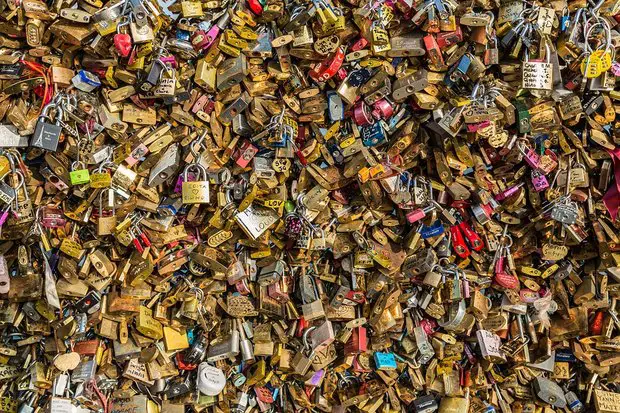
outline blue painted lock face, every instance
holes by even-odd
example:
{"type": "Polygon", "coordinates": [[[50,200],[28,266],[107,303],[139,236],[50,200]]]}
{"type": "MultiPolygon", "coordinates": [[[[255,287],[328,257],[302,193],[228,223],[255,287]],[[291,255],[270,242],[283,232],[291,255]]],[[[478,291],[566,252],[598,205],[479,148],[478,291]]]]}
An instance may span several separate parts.
{"type": "Polygon", "coordinates": [[[444,232],[444,228],[440,220],[437,220],[430,226],[423,225],[420,231],[422,239],[426,239],[440,235],[444,232]]]}
{"type": "Polygon", "coordinates": [[[371,76],[371,72],[367,69],[359,69],[361,70],[352,71],[349,76],[347,80],[350,86],[355,87],[359,87],[368,80],[369,80],[371,76]]]}
{"type": "Polygon", "coordinates": [[[397,369],[395,357],[393,353],[388,353],[374,352],[374,356],[376,367],[381,370],[397,369]]]}
{"type": "Polygon", "coordinates": [[[276,132],[275,134],[268,139],[269,145],[269,146],[274,147],[280,148],[286,146],[286,135],[282,133],[276,132]]]}
{"type": "Polygon", "coordinates": [[[176,38],[179,40],[189,41],[190,37],[190,32],[188,31],[177,29],[176,34],[176,38]]]}
{"type": "Polygon", "coordinates": [[[385,140],[385,134],[379,122],[375,123],[375,124],[361,128],[361,132],[362,142],[365,146],[375,146],[381,143],[385,140]]]}
{"type": "Polygon", "coordinates": [[[335,92],[331,91],[327,93],[328,101],[328,113],[331,121],[334,122],[339,121],[344,119],[344,107],[341,97],[335,92]]]}
{"type": "Polygon", "coordinates": [[[344,163],[344,156],[341,151],[338,145],[336,144],[334,139],[331,139],[326,145],[328,150],[333,158],[335,163],[340,164],[344,163]]]}
{"type": "Polygon", "coordinates": [[[468,70],[471,63],[471,60],[469,56],[465,55],[464,54],[457,65],[453,66],[449,69],[448,74],[444,78],[444,82],[447,86],[451,87],[457,82],[464,78],[468,70]]]}

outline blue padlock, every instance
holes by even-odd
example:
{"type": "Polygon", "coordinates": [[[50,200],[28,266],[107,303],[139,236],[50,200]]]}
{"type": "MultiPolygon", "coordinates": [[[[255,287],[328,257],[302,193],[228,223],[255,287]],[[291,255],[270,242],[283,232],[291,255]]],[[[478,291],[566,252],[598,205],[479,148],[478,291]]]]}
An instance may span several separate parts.
{"type": "Polygon", "coordinates": [[[452,87],[466,76],[468,70],[471,64],[471,59],[469,55],[465,53],[461,58],[457,64],[452,66],[444,78],[444,82],[448,87],[452,87]]]}
{"type": "Polygon", "coordinates": [[[378,370],[395,370],[397,367],[396,360],[393,353],[387,353],[375,352],[374,357],[375,363],[378,370]]]}
{"type": "Polygon", "coordinates": [[[381,126],[378,122],[371,125],[367,126],[361,128],[361,132],[362,142],[364,146],[375,146],[381,143],[385,140],[385,133],[381,126]]]}
{"type": "Polygon", "coordinates": [[[178,40],[189,41],[190,39],[190,32],[185,30],[177,29],[176,33],[176,37],[178,40]]]}
{"type": "Polygon", "coordinates": [[[420,231],[422,239],[426,239],[440,235],[444,233],[444,228],[442,222],[439,220],[437,220],[430,226],[423,225],[420,231]]]}

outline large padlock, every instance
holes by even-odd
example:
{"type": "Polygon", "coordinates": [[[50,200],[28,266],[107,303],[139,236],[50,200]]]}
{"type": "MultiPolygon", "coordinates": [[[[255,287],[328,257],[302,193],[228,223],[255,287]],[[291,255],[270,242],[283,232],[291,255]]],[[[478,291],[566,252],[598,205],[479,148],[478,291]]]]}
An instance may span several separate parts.
{"type": "Polygon", "coordinates": [[[537,376],[534,380],[533,385],[534,391],[537,396],[545,402],[550,404],[555,407],[562,409],[566,407],[567,404],[566,399],[561,387],[556,383],[552,381],[541,376],[537,376]]]}

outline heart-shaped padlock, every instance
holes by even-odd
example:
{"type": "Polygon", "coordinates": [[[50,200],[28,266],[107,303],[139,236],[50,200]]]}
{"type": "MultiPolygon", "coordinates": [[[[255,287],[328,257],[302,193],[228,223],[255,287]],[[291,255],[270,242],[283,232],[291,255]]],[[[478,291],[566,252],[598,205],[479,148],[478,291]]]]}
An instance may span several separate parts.
{"type": "Polygon", "coordinates": [[[119,55],[123,57],[128,57],[131,51],[132,45],[132,39],[130,35],[126,33],[118,33],[114,35],[113,41],[115,48],[119,55]]]}

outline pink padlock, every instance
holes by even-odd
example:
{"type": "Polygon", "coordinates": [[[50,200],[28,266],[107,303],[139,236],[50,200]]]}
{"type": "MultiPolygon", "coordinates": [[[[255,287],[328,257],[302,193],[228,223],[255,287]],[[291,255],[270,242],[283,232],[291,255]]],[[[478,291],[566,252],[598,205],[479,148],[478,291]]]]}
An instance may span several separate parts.
{"type": "Polygon", "coordinates": [[[386,99],[382,99],[374,103],[374,109],[372,113],[374,117],[378,119],[381,118],[385,119],[389,118],[393,115],[394,111],[394,105],[386,99]]]}
{"type": "Polygon", "coordinates": [[[0,217],[0,227],[3,226],[7,219],[10,211],[10,205],[6,210],[5,209],[0,217]]]}
{"type": "Polygon", "coordinates": [[[159,60],[168,66],[169,66],[176,69],[177,68],[177,64],[176,57],[172,55],[168,55],[170,56],[163,56],[159,57],[159,60]]]}
{"type": "Polygon", "coordinates": [[[406,218],[409,223],[414,223],[422,219],[430,212],[435,209],[435,205],[431,205],[424,208],[419,208],[411,211],[406,214],[406,218]]]}
{"type": "Polygon", "coordinates": [[[495,274],[494,281],[500,286],[509,289],[515,289],[519,287],[519,281],[517,277],[508,273],[502,272],[495,274]]]}
{"type": "Polygon", "coordinates": [[[226,11],[213,27],[212,26],[206,34],[206,43],[204,43],[203,49],[209,48],[214,42],[217,38],[223,28],[227,27],[230,20],[230,15],[228,11],[226,11]]]}
{"type": "Polygon", "coordinates": [[[540,172],[535,170],[536,171],[532,171],[531,178],[532,183],[536,192],[540,192],[543,191],[549,187],[549,183],[545,175],[541,174],[540,172]]]}
{"type": "MultiPolygon", "coordinates": [[[[174,190],[175,193],[181,193],[182,191],[182,185],[185,180],[184,179],[184,174],[180,174],[177,179],[174,190]]],[[[196,178],[194,174],[190,172],[187,175],[188,179],[188,182],[193,182],[196,178]]]]}
{"type": "Polygon", "coordinates": [[[524,153],[524,157],[529,166],[534,169],[538,168],[539,162],[540,162],[540,158],[538,154],[532,148],[528,148],[524,153]]]}
{"type": "Polygon", "coordinates": [[[501,201],[515,194],[516,194],[523,184],[521,183],[508,189],[495,196],[496,201],[501,201]]]}

